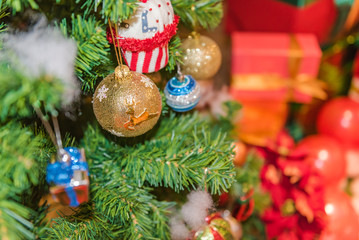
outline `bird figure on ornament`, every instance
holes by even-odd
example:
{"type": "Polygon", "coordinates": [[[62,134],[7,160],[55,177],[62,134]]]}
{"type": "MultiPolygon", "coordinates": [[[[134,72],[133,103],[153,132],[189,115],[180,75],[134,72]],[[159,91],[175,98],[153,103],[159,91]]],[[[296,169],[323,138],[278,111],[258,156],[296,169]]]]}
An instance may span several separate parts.
{"type": "Polygon", "coordinates": [[[135,126],[141,124],[141,123],[153,118],[154,118],[159,115],[159,112],[153,113],[149,113],[146,107],[143,112],[139,115],[136,118],[134,107],[135,103],[133,101],[129,103],[127,102],[126,102],[128,110],[125,112],[130,115],[129,120],[128,122],[124,123],[124,127],[129,130],[135,130],[135,126]]]}

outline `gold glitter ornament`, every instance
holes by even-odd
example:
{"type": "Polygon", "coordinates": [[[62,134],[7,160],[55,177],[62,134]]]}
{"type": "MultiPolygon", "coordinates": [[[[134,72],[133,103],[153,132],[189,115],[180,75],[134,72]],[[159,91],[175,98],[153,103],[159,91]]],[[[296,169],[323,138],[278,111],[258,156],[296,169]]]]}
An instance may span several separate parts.
{"type": "Polygon", "coordinates": [[[93,107],[95,115],[98,121],[103,128],[113,134],[120,137],[134,137],[143,134],[153,128],[160,116],[162,108],[162,102],[160,93],[156,85],[147,77],[140,73],[130,71],[128,67],[123,65],[116,68],[115,72],[103,79],[96,89],[93,99],[93,107]]]}
{"type": "Polygon", "coordinates": [[[214,76],[218,71],[220,67],[222,60],[222,55],[219,46],[211,38],[204,36],[200,35],[197,33],[193,33],[185,40],[184,40],[181,47],[184,51],[181,68],[183,74],[190,75],[197,80],[201,80],[208,79],[214,76]]]}

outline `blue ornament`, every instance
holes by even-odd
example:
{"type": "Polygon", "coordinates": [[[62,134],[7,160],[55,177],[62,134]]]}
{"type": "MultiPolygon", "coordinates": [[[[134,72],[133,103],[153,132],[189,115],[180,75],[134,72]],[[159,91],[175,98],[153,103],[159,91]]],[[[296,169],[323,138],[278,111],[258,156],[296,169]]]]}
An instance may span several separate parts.
{"type": "Polygon", "coordinates": [[[48,164],[47,169],[46,181],[51,184],[50,191],[57,200],[62,203],[70,206],[75,207],[84,202],[88,201],[88,189],[89,183],[88,174],[89,168],[84,156],[78,148],[72,147],[67,147],[60,152],[61,156],[59,160],[53,163],[48,164]]]}
{"type": "Polygon", "coordinates": [[[200,87],[198,83],[194,80],[192,76],[188,75],[183,75],[183,81],[176,77],[171,78],[168,82],[165,88],[164,92],[166,96],[166,102],[174,111],[179,112],[185,112],[190,110],[194,108],[198,103],[200,99],[200,87]]]}

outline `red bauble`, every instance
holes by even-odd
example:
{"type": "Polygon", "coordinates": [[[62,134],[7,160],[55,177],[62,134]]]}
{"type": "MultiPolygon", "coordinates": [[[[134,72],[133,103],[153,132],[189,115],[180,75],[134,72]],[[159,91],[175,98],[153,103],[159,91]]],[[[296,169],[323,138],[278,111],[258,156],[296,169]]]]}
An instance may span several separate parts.
{"type": "Polygon", "coordinates": [[[334,184],[339,183],[340,180],[345,177],[346,169],[346,163],[343,152],[342,148],[336,140],[330,137],[321,135],[314,135],[305,138],[299,143],[296,149],[303,153],[307,153],[306,161],[311,162],[315,168],[317,168],[320,173],[323,177],[326,184],[334,184]]]}
{"type": "Polygon", "coordinates": [[[239,142],[234,142],[235,146],[234,150],[235,154],[234,161],[235,166],[242,166],[245,162],[247,157],[248,149],[245,143],[237,141],[239,142]]]}
{"type": "Polygon", "coordinates": [[[334,188],[330,188],[326,190],[325,203],[325,211],[328,217],[327,221],[327,225],[320,236],[320,240],[335,240],[339,239],[352,240],[358,240],[359,236],[358,230],[359,228],[359,222],[358,217],[355,212],[350,200],[349,196],[340,190],[334,188]]]}
{"type": "Polygon", "coordinates": [[[318,132],[324,135],[332,136],[338,140],[342,144],[348,146],[359,146],[359,103],[356,102],[346,97],[342,97],[330,101],[326,104],[324,106],[319,113],[317,121],[317,128],[318,132]]]}
{"type": "Polygon", "coordinates": [[[345,147],[344,145],[344,151],[346,162],[346,169],[347,169],[346,173],[347,177],[356,178],[354,177],[359,177],[359,147],[345,147]]]}

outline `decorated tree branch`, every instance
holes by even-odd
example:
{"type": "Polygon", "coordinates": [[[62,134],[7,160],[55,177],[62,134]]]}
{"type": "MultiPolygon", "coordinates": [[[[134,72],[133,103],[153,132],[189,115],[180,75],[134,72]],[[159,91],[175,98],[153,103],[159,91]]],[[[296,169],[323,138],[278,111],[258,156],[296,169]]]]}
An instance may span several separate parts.
{"type": "Polygon", "coordinates": [[[0,237],[4,239],[171,239],[169,220],[174,208],[182,204],[181,195],[191,190],[205,189],[212,194],[219,194],[227,191],[235,180],[232,139],[226,127],[230,116],[219,119],[201,116],[195,112],[179,113],[191,110],[199,102],[199,86],[193,78],[181,72],[179,65],[183,62],[181,40],[177,35],[177,23],[181,22],[193,30],[199,27],[210,29],[218,25],[222,16],[222,6],[220,1],[157,1],[153,0],[95,1],[91,0],[73,1],[8,0],[0,2],[0,52],[0,64],[0,171],[1,175],[0,218],[0,237]],[[161,70],[167,70],[173,84],[161,92],[146,73],[161,70]],[[49,193],[58,202],[71,208],[71,214],[65,214],[60,209],[55,219],[48,218],[52,205],[44,200],[49,193]],[[20,31],[13,22],[15,17],[26,18],[25,10],[41,21],[40,12],[49,19],[32,25],[31,21],[23,23],[26,31],[20,31]],[[72,115],[79,115],[73,124],[81,133],[77,134],[68,130],[66,116],[72,115]],[[140,28],[132,35],[132,29],[137,23],[140,28]],[[97,123],[89,107],[92,103],[97,123]],[[172,197],[161,194],[170,190],[172,197]],[[62,10],[67,8],[73,10],[72,14],[62,10]],[[88,93],[95,93],[90,101],[88,93]]]}

